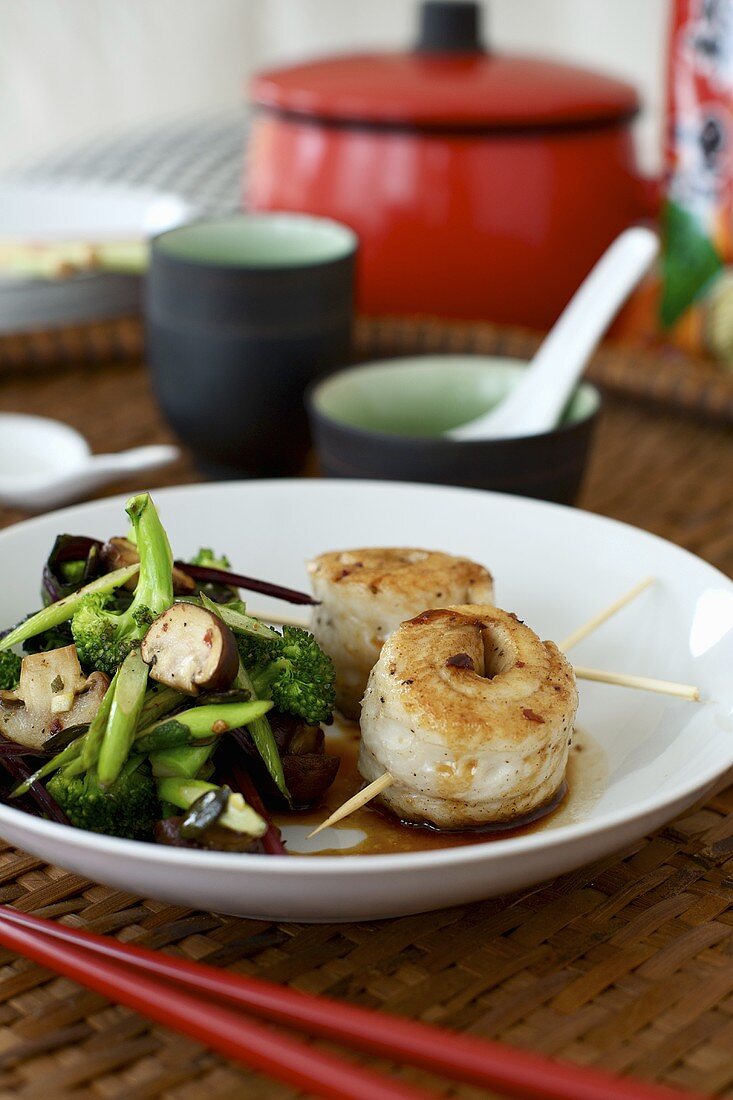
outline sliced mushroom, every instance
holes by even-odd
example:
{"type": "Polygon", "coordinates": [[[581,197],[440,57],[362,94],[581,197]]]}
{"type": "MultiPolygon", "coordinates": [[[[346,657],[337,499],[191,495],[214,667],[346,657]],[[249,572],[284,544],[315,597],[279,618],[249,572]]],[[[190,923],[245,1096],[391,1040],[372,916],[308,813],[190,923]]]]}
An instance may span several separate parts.
{"type": "Polygon", "coordinates": [[[311,804],[319,800],[334,781],[340,765],[340,757],[315,753],[303,753],[282,755],[282,764],[287,787],[294,804],[299,805],[311,804]]]}
{"type": "Polygon", "coordinates": [[[268,713],[268,720],[272,729],[280,754],[324,753],[325,740],[323,731],[320,725],[309,725],[301,718],[275,710],[268,713]]]}
{"type": "MultiPolygon", "coordinates": [[[[106,571],[113,571],[122,567],[139,562],[139,556],[137,548],[129,539],[122,537],[113,537],[103,545],[100,551],[100,559],[106,571]]],[[[174,591],[175,595],[191,595],[196,589],[196,585],[192,578],[174,565],[172,574],[174,591]]],[[[134,590],[137,583],[137,577],[133,577],[124,587],[134,590]]]]}
{"type": "Polygon", "coordinates": [[[74,645],[55,650],[28,655],[23,659],[18,687],[13,691],[0,691],[0,732],[17,744],[40,749],[49,737],[70,726],[89,724],[96,713],[109,685],[109,679],[104,673],[96,672],[87,677],[82,672],[74,645]]]}
{"type": "Polygon", "coordinates": [[[143,659],[150,667],[150,674],[153,679],[189,696],[196,696],[202,691],[218,691],[230,686],[237,674],[239,667],[239,656],[233,632],[217,616],[201,607],[186,602],[173,605],[152,623],[142,643],[141,650],[143,659]]]}
{"type": "Polygon", "coordinates": [[[177,847],[244,852],[256,854],[263,852],[262,842],[244,834],[238,834],[222,826],[212,825],[198,841],[181,836],[182,815],[157,822],[155,829],[155,839],[157,843],[177,847]]]}

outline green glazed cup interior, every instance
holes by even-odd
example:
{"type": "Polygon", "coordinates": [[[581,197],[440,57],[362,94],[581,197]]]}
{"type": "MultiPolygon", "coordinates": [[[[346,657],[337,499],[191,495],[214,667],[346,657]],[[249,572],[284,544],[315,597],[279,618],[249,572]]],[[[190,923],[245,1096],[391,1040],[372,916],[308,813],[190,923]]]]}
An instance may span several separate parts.
{"type": "MultiPolygon", "coordinates": [[[[338,372],[317,385],[311,392],[311,402],[315,412],[330,420],[362,431],[412,438],[433,438],[492,409],[505,397],[521,375],[525,364],[515,359],[481,356],[441,355],[397,359],[365,364],[338,372]]],[[[598,391],[588,384],[581,384],[573,396],[558,427],[586,420],[598,410],[600,402],[598,391]]]]}
{"type": "Polygon", "coordinates": [[[266,213],[234,215],[224,218],[194,222],[165,232],[155,239],[155,249],[168,256],[186,262],[235,268],[278,269],[317,265],[336,261],[355,252],[358,241],[353,231],[346,226],[330,219],[297,214],[266,213]]]}

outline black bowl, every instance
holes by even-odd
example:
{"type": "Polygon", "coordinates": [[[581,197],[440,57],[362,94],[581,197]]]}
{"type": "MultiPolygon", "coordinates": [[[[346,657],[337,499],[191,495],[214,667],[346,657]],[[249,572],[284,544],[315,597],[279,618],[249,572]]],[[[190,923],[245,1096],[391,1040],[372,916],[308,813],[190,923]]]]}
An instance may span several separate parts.
{"type": "Polygon", "coordinates": [[[307,393],[307,409],[322,472],[325,476],[396,480],[465,486],[572,503],[579,491],[601,402],[598,390],[587,384],[581,384],[557,429],[537,435],[497,440],[458,442],[442,437],[441,433],[482,414],[503,398],[524,367],[521,361],[477,356],[436,355],[383,361],[344,369],[311,386],[307,393]]]}

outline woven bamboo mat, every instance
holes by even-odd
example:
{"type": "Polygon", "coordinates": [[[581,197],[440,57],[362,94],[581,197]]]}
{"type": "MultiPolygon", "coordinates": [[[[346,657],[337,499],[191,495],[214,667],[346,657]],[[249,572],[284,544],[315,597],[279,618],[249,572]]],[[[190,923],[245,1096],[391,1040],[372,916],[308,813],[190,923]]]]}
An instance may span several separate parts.
{"type": "MultiPolygon", "coordinates": [[[[586,376],[608,390],[688,411],[733,424],[733,372],[705,360],[695,359],[672,349],[654,351],[606,344],[593,359],[586,376]]],[[[529,358],[541,340],[537,333],[482,323],[453,322],[427,318],[362,318],[356,328],[356,357],[360,359],[431,352],[480,353],[529,358]]],[[[40,332],[0,334],[0,376],[19,372],[59,369],[83,363],[90,367],[138,358],[144,349],[141,322],[133,317],[40,332]]]]}
{"type": "MultiPolygon", "coordinates": [[[[224,918],[125,895],[87,882],[9,848],[0,849],[0,901],[219,965],[506,1041],[572,1060],[733,1098],[733,789],[728,789],[653,836],[602,862],[520,895],[468,907],[392,921],[351,925],[303,926],[224,918]]],[[[25,1100],[148,1100],[293,1100],[293,1092],[249,1073],[37,967],[4,953],[0,959],[0,1097],[25,1100]]],[[[728,427],[613,398],[607,401],[581,503],[589,508],[659,532],[733,573],[733,441],[728,427]]],[[[9,375],[0,380],[0,408],[49,412],[84,430],[96,451],[168,439],[151,398],[146,374],[137,363],[90,371],[85,367],[9,375]]],[[[391,1066],[391,1071],[460,1100],[478,1100],[488,1093],[460,1086],[449,1090],[424,1074],[391,1066]]],[[[193,480],[195,469],[186,459],[156,476],[152,486],[193,480]]],[[[23,517],[20,512],[0,511],[0,525],[23,517]]]]}

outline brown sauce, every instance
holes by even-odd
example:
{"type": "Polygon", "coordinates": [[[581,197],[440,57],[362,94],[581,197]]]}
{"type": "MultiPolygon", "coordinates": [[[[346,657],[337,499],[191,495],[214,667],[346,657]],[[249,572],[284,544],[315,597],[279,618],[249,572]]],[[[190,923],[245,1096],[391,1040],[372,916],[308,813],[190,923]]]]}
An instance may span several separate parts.
{"type": "MultiPolygon", "coordinates": [[[[293,855],[355,855],[429,851],[495,841],[569,823],[583,817],[601,794],[605,784],[606,767],[604,751],[584,731],[576,730],[570,752],[565,784],[554,800],[518,823],[467,831],[446,831],[404,823],[374,802],[354,812],[337,827],[363,831],[365,838],[349,848],[325,847],[299,853],[293,844],[287,845],[293,855]]],[[[327,734],[326,751],[340,755],[341,763],[337,777],[322,803],[316,809],[277,816],[276,823],[282,827],[301,826],[313,829],[364,785],[357,768],[359,729],[356,724],[343,722],[340,727],[334,726],[327,734]]],[[[324,843],[328,843],[329,831],[324,831],[324,843]]]]}

